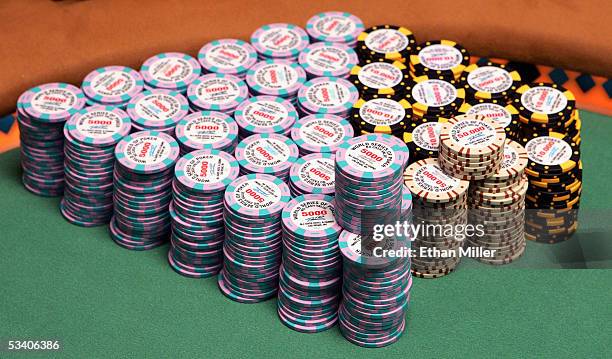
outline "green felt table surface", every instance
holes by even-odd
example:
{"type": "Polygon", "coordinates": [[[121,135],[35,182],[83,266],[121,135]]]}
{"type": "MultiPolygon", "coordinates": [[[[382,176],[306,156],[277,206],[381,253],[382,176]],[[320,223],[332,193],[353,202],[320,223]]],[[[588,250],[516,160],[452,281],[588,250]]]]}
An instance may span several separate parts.
{"type": "MultiPolygon", "coordinates": [[[[26,191],[20,183],[19,155],[17,150],[0,155],[0,306],[0,341],[11,339],[59,339],[64,347],[58,357],[91,358],[266,357],[396,357],[400,358],[447,357],[551,357],[609,357],[612,332],[611,226],[610,221],[612,154],[608,147],[612,136],[612,119],[583,111],[583,140],[584,184],[579,232],[573,240],[555,246],[530,242],[525,256],[519,261],[503,267],[491,267],[465,257],[455,273],[436,280],[414,279],[406,331],[400,341],[384,349],[363,349],[347,342],[336,328],[317,334],[303,334],[288,329],[277,319],[274,300],[251,305],[232,302],[219,292],[214,279],[190,279],[177,275],[166,262],[167,246],[146,252],[132,252],[119,247],[110,239],[106,227],[82,228],[67,223],[58,211],[59,199],[38,197],[26,191]]],[[[0,357],[46,357],[48,353],[8,353],[0,348],[0,357]]]]}

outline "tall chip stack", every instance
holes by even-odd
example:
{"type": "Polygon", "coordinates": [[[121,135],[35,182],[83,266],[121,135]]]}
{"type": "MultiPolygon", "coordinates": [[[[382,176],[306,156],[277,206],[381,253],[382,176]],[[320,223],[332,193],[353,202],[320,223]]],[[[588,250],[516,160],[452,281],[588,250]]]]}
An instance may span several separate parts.
{"type": "Polygon", "coordinates": [[[319,42],[331,42],[345,45],[352,48],[356,46],[358,37],[364,29],[364,25],[361,19],[349,13],[343,12],[331,11],[316,14],[307,21],[306,30],[312,43],[319,42]]]}
{"type": "Polygon", "coordinates": [[[238,143],[238,126],[234,119],[227,114],[215,111],[198,111],[190,114],[183,118],[177,125],[175,129],[175,136],[179,143],[182,156],[191,151],[205,149],[224,151],[228,153],[233,153],[238,143]]]}
{"type": "Polygon", "coordinates": [[[153,130],[165,133],[172,136],[175,136],[175,128],[178,122],[189,113],[189,107],[187,99],[179,92],[167,90],[154,89],[142,92],[131,99],[127,106],[127,112],[132,120],[133,132],[148,130],[153,130]]]}
{"type": "Polygon", "coordinates": [[[347,80],[335,77],[316,77],[306,82],[298,91],[297,107],[301,115],[305,116],[322,113],[336,115],[342,118],[347,118],[354,102],[358,100],[359,94],[357,88],[347,80]]]}
{"type": "Polygon", "coordinates": [[[296,25],[285,23],[275,23],[262,26],[251,35],[250,42],[257,52],[259,60],[274,59],[282,59],[297,62],[299,54],[307,47],[310,41],[306,31],[300,27],[296,25]]]}
{"type": "Polygon", "coordinates": [[[236,39],[219,39],[206,44],[198,51],[198,60],[202,68],[205,73],[217,73],[236,76],[244,81],[247,72],[257,61],[257,53],[255,49],[252,45],[244,41],[236,39]]]}
{"type": "Polygon", "coordinates": [[[66,121],[85,106],[85,96],[80,89],[72,85],[64,83],[50,83],[32,88],[23,93],[19,98],[17,104],[16,116],[20,132],[20,149],[21,167],[23,171],[22,182],[26,189],[37,195],[54,197],[62,195],[65,183],[64,174],[64,126],[66,121]]]}
{"type": "Polygon", "coordinates": [[[447,40],[431,40],[415,46],[414,54],[410,55],[409,62],[410,73],[414,77],[426,76],[431,79],[438,79],[450,81],[453,80],[459,80],[464,70],[469,64],[470,60],[470,56],[468,52],[465,48],[453,41],[447,40]]]}
{"type": "Polygon", "coordinates": [[[297,97],[298,91],[306,81],[306,72],[300,65],[290,60],[274,59],[269,59],[258,62],[247,71],[246,80],[250,96],[277,96],[287,100],[295,106],[297,105],[297,97]]]}
{"type": "Polygon", "coordinates": [[[318,194],[307,194],[292,199],[282,212],[283,235],[283,257],[280,269],[277,311],[280,319],[286,326],[297,331],[311,333],[327,330],[337,323],[342,279],[342,260],[338,244],[338,238],[342,229],[337,223],[334,216],[333,196],[318,194]]]}
{"type": "Polygon", "coordinates": [[[225,113],[232,115],[238,106],[249,97],[248,88],[245,82],[236,76],[219,73],[210,73],[202,76],[195,80],[187,89],[187,96],[192,111],[216,111],[225,113]]]}
{"type": "Polygon", "coordinates": [[[146,90],[157,89],[175,91],[185,95],[188,87],[191,83],[201,75],[201,67],[197,60],[189,55],[183,53],[169,52],[159,54],[149,58],[141,65],[140,73],[144,81],[144,86],[146,90]]]}
{"type": "Polygon", "coordinates": [[[106,66],[95,70],[89,73],[84,79],[81,86],[82,90],[86,97],[88,105],[92,106],[97,104],[107,106],[115,106],[125,110],[130,100],[144,90],[144,81],[139,72],[131,68],[123,66],[106,66]]]}
{"type": "Polygon", "coordinates": [[[234,117],[239,127],[239,139],[242,140],[254,134],[275,133],[281,134],[289,137],[294,124],[299,118],[295,107],[288,101],[280,97],[268,96],[256,96],[244,101],[237,106],[234,117]]]}
{"type": "Polygon", "coordinates": [[[247,137],[239,143],[235,151],[235,155],[240,167],[240,175],[255,173],[269,174],[287,182],[290,168],[299,156],[298,148],[294,142],[285,136],[275,133],[270,134],[258,134],[247,137]]]}
{"type": "Polygon", "coordinates": [[[341,43],[323,42],[318,42],[310,45],[300,53],[298,60],[300,65],[306,72],[308,79],[325,76],[332,77],[348,78],[352,68],[358,64],[358,57],[355,51],[350,47],[341,43]]]}

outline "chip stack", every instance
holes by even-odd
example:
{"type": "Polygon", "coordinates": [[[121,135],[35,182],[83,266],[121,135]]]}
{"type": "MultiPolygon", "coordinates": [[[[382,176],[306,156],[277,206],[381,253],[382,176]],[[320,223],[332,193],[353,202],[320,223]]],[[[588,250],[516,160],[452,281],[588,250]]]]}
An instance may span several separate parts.
{"type": "Polygon", "coordinates": [[[529,180],[529,187],[526,198],[527,211],[526,216],[526,238],[532,240],[548,243],[556,243],[569,239],[577,229],[578,223],[578,211],[582,189],[582,165],[580,159],[580,146],[569,137],[563,134],[552,132],[545,136],[537,137],[529,141],[525,146],[529,161],[528,165],[525,171],[529,180]]]}
{"type": "Polygon", "coordinates": [[[406,28],[392,25],[377,25],[369,28],[363,31],[358,37],[356,51],[362,61],[367,59],[375,61],[399,61],[403,63],[407,62],[410,56],[414,51],[416,47],[416,41],[412,31],[406,28]]]}
{"type": "Polygon", "coordinates": [[[114,214],[110,224],[111,237],[119,245],[130,250],[146,250],[154,248],[167,242],[169,236],[171,221],[169,206],[172,196],[173,169],[179,154],[179,146],[174,138],[164,133],[155,131],[140,131],[124,137],[115,147],[114,192],[114,214]]]}
{"type": "Polygon", "coordinates": [[[259,60],[272,59],[282,59],[297,62],[298,57],[300,52],[304,50],[309,45],[309,38],[305,30],[298,26],[292,24],[282,23],[275,23],[262,26],[251,35],[250,42],[257,52],[259,60]]]}
{"type": "Polygon", "coordinates": [[[412,220],[415,225],[420,225],[423,229],[416,232],[412,246],[417,255],[412,258],[412,274],[421,278],[438,278],[453,272],[460,261],[459,248],[463,246],[464,235],[460,230],[467,222],[467,191],[470,182],[452,177],[445,173],[438,164],[438,160],[433,158],[418,161],[408,166],[404,173],[405,184],[410,189],[412,196],[412,220]]]}
{"type": "Polygon", "coordinates": [[[290,137],[291,129],[298,118],[298,114],[294,106],[288,101],[280,97],[266,96],[257,96],[248,99],[240,104],[235,110],[234,117],[239,127],[239,139],[241,140],[254,134],[273,133],[278,133],[290,137]]]}
{"type": "Polygon", "coordinates": [[[287,137],[276,133],[270,134],[259,134],[250,136],[241,141],[236,148],[235,153],[236,158],[240,166],[240,174],[243,175],[254,173],[268,174],[279,178],[285,182],[288,180],[290,168],[299,156],[298,148],[294,142],[287,137]]]}
{"type": "Polygon", "coordinates": [[[473,64],[466,67],[461,78],[461,83],[465,89],[468,98],[478,100],[498,100],[500,104],[506,102],[511,99],[514,92],[521,84],[521,77],[519,73],[506,65],[493,62],[487,62],[483,64],[473,64]]]}
{"type": "Polygon", "coordinates": [[[470,63],[470,56],[468,52],[465,48],[453,41],[447,40],[431,40],[418,45],[415,49],[415,54],[410,55],[409,63],[410,72],[413,77],[426,76],[431,79],[454,80],[459,80],[464,70],[470,63]]]}
{"type": "Polygon", "coordinates": [[[85,96],[78,87],[64,83],[50,83],[29,89],[20,96],[17,103],[17,121],[19,126],[21,147],[20,146],[21,167],[23,171],[22,182],[26,189],[37,195],[54,197],[62,195],[64,188],[64,139],[63,130],[65,122],[74,114],[83,108],[85,104],[85,96]]]}
{"type": "Polygon", "coordinates": [[[290,169],[289,186],[292,198],[306,194],[317,194],[334,195],[335,191],[335,155],[331,153],[312,153],[297,159],[290,169]]]}
{"type": "Polygon", "coordinates": [[[64,129],[65,141],[65,159],[64,163],[65,183],[64,195],[60,207],[62,215],[71,223],[87,227],[108,224],[113,213],[113,170],[115,162],[114,150],[117,143],[131,131],[131,122],[129,116],[123,111],[115,107],[93,106],[81,110],[67,121],[64,129]]]}
{"type": "Polygon", "coordinates": [[[249,97],[248,88],[245,82],[239,78],[231,75],[216,73],[210,73],[202,76],[195,80],[188,88],[187,95],[192,111],[217,111],[226,113],[232,115],[240,103],[244,101],[249,97]]]}
{"type": "Polygon", "coordinates": [[[339,325],[342,335],[350,342],[360,346],[373,348],[387,346],[397,341],[404,332],[406,325],[406,314],[409,305],[412,282],[412,276],[410,270],[410,260],[405,257],[392,257],[375,254],[384,250],[404,251],[406,247],[403,240],[395,238],[386,238],[379,242],[367,240],[360,235],[345,231],[341,233],[338,241],[343,259],[343,269],[342,300],[339,312],[339,325]]]}
{"type": "Polygon", "coordinates": [[[91,106],[97,104],[105,106],[116,106],[125,109],[131,99],[143,91],[144,85],[144,81],[139,72],[131,68],[123,66],[106,66],[95,70],[89,73],[84,79],[82,83],[82,90],[87,99],[87,104],[91,106]]]}
{"type": "Polygon", "coordinates": [[[309,115],[300,119],[291,130],[291,137],[298,147],[301,157],[311,153],[335,153],[339,146],[354,135],[354,130],[347,120],[335,115],[325,114],[317,114],[313,115],[309,115]]]}
{"type": "Polygon", "coordinates": [[[131,99],[127,106],[127,112],[132,120],[133,132],[148,130],[152,130],[165,133],[174,136],[177,123],[189,113],[189,106],[186,98],[178,92],[166,90],[154,89],[140,93],[131,99]]]}
{"type": "Polygon", "coordinates": [[[277,311],[281,322],[293,330],[310,333],[320,332],[329,329],[337,322],[342,274],[342,259],[338,244],[338,238],[342,229],[335,220],[334,213],[333,196],[318,194],[307,194],[292,199],[282,212],[282,234],[283,251],[282,264],[280,268],[277,311]]]}
{"type": "Polygon", "coordinates": [[[183,53],[168,52],[159,54],[151,57],[146,60],[141,67],[140,73],[144,81],[144,85],[145,89],[158,89],[175,91],[185,95],[187,91],[188,86],[201,75],[201,67],[197,60],[191,56],[183,53]]]}
{"type": "Polygon", "coordinates": [[[402,222],[411,223],[412,221],[412,195],[409,188],[404,184],[402,191],[402,202],[401,207],[400,218],[402,222]]]}
{"type": "Polygon", "coordinates": [[[318,42],[310,45],[300,53],[298,61],[300,65],[306,72],[308,79],[325,76],[332,77],[348,78],[352,68],[358,64],[358,57],[354,50],[350,47],[344,44],[327,42],[318,42]]]}
{"type": "Polygon", "coordinates": [[[234,120],[228,115],[224,113],[213,111],[199,111],[190,114],[183,118],[177,125],[175,129],[175,136],[179,143],[181,156],[189,152],[196,150],[207,149],[223,151],[229,153],[234,153],[235,148],[238,143],[238,126],[234,120]]]}
{"type": "Polygon", "coordinates": [[[223,198],[226,187],[239,176],[239,169],[238,164],[234,157],[224,152],[213,150],[197,150],[186,155],[178,160],[174,173],[172,201],[170,207],[170,212],[172,219],[171,246],[168,253],[168,260],[171,267],[178,273],[185,276],[196,278],[209,277],[218,273],[222,266],[223,255],[222,251],[225,232],[223,218],[223,198]]]}
{"type": "Polygon", "coordinates": [[[402,139],[406,144],[410,151],[410,163],[427,158],[437,158],[439,154],[441,123],[448,120],[441,118],[440,117],[438,121],[426,122],[410,128],[408,131],[402,134],[402,139]]]}
{"type": "Polygon", "coordinates": [[[359,65],[352,67],[348,80],[357,88],[362,96],[370,95],[371,96],[390,96],[395,98],[409,90],[411,83],[411,78],[408,69],[401,61],[389,62],[366,60],[364,65],[359,65]]]}
{"type": "Polygon", "coordinates": [[[450,119],[446,122],[441,123],[440,136],[440,145],[438,157],[440,167],[451,176],[465,180],[472,181],[482,180],[492,175],[498,171],[503,160],[503,150],[506,137],[503,128],[482,115],[460,115],[450,119]]]}
{"type": "Polygon", "coordinates": [[[275,296],[278,288],[279,272],[282,256],[282,238],[281,217],[282,211],[290,200],[289,189],[283,181],[273,176],[262,174],[251,174],[237,178],[227,187],[224,197],[224,208],[225,240],[223,246],[224,260],[223,268],[218,277],[218,285],[222,293],[234,301],[245,303],[251,303],[260,302],[275,296]]]}
{"type": "Polygon", "coordinates": [[[347,80],[341,78],[331,77],[318,77],[308,81],[302,86],[298,92],[298,98],[297,107],[302,116],[306,116],[319,113],[336,115],[343,118],[347,118],[354,102],[360,97],[357,88],[347,80]]]}
{"type": "Polygon", "coordinates": [[[426,76],[415,77],[404,95],[407,101],[411,104],[413,113],[413,122],[423,122],[436,121],[441,117],[449,118],[456,114],[464,103],[465,99],[465,89],[458,87],[458,83],[454,80],[447,81],[438,79],[431,79],[426,76]]]}
{"type": "Polygon", "coordinates": [[[251,96],[255,96],[264,95],[281,97],[296,105],[298,91],[306,81],[306,73],[302,67],[296,63],[291,61],[278,59],[269,59],[257,63],[247,71],[246,82],[251,96]]]}
{"type": "Polygon", "coordinates": [[[489,100],[476,100],[472,99],[465,102],[459,110],[459,114],[472,115],[481,115],[490,119],[495,123],[503,127],[507,138],[514,140],[519,140],[521,136],[520,132],[521,124],[518,111],[514,105],[510,104],[506,104],[505,100],[487,99],[489,100]]]}
{"type": "Polygon", "coordinates": [[[355,47],[357,43],[357,38],[364,29],[363,21],[351,13],[331,11],[319,13],[309,19],[306,26],[306,30],[310,38],[310,42],[329,42],[341,44],[351,47],[355,47]]]}
{"type": "Polygon", "coordinates": [[[369,96],[360,98],[357,102],[355,102],[351,111],[349,119],[357,134],[380,133],[392,134],[399,137],[404,132],[413,125],[412,118],[412,108],[409,102],[405,99],[375,98],[369,96]]]}
{"type": "Polygon", "coordinates": [[[409,153],[405,144],[397,138],[386,134],[371,134],[353,138],[344,143],[336,153],[335,177],[336,211],[336,219],[343,228],[355,233],[362,234],[371,230],[375,224],[385,223],[395,223],[400,217],[402,194],[402,173],[408,161],[409,153]]]}
{"type": "Polygon", "coordinates": [[[198,53],[198,60],[205,73],[219,73],[228,75],[232,75],[244,80],[248,69],[252,67],[257,61],[257,53],[251,44],[241,40],[235,39],[219,39],[211,42],[203,46],[198,53]]]}
{"type": "Polygon", "coordinates": [[[525,195],[527,190],[528,182],[524,172],[528,162],[527,153],[521,145],[511,140],[506,140],[504,147],[504,158],[499,170],[491,176],[483,180],[470,183],[468,203],[470,210],[468,216],[470,224],[482,227],[482,234],[467,237],[467,244],[473,247],[479,247],[491,251],[493,255],[475,257],[478,261],[496,265],[511,263],[521,257],[525,249],[524,221],[525,209],[525,195]]]}

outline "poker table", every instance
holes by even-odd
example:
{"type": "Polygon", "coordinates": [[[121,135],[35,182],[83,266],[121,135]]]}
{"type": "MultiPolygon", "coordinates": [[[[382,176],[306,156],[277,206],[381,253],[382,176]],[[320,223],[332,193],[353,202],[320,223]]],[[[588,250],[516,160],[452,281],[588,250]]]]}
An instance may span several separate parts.
{"type": "Polygon", "coordinates": [[[257,304],[239,304],[228,299],[219,292],[215,279],[189,279],[176,274],[167,263],[167,246],[144,252],[127,251],[110,240],[107,227],[83,228],[68,223],[59,215],[59,198],[42,198],[27,192],[20,183],[19,150],[13,150],[0,155],[0,208],[2,231],[0,235],[2,304],[0,315],[0,339],[54,339],[62,342],[62,354],[71,357],[279,357],[283,356],[300,357],[491,357],[598,357],[608,349],[612,311],[610,304],[612,251],[612,231],[609,219],[612,152],[606,150],[612,130],[612,118],[583,111],[582,157],[584,164],[584,190],[581,202],[579,232],[569,241],[553,245],[529,242],[524,258],[505,266],[495,267],[464,258],[455,273],[438,279],[414,279],[406,331],[399,343],[380,349],[364,349],[351,344],[342,337],[337,327],[318,334],[302,334],[286,328],[276,316],[276,299],[257,304]]]}

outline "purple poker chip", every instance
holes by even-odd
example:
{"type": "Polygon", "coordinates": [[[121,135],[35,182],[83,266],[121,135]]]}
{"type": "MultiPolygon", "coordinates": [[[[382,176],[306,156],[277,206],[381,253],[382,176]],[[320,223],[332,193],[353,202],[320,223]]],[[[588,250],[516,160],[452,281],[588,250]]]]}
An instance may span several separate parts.
{"type": "Polygon", "coordinates": [[[299,54],[309,43],[309,39],[305,30],[298,26],[292,24],[282,23],[275,23],[262,26],[255,31],[251,36],[251,43],[261,57],[266,58],[274,58],[295,59],[299,54]]]}
{"type": "Polygon", "coordinates": [[[199,150],[190,153],[179,159],[175,167],[175,177],[182,185],[196,192],[202,192],[206,193],[222,191],[233,181],[238,177],[239,169],[238,163],[234,157],[227,153],[215,150],[199,150]]]}
{"type": "Polygon", "coordinates": [[[354,132],[352,127],[348,121],[338,116],[329,114],[316,114],[301,118],[291,130],[291,137],[298,146],[302,154],[321,152],[326,152],[335,153],[341,144],[353,137],[354,132]]]}
{"type": "Polygon", "coordinates": [[[187,95],[191,107],[195,110],[207,110],[231,113],[235,110],[237,106],[248,98],[248,88],[245,82],[236,76],[218,73],[211,73],[202,76],[195,80],[187,89],[187,95]]]}
{"type": "Polygon", "coordinates": [[[275,175],[281,178],[286,177],[292,164],[296,161],[299,156],[298,149],[294,142],[285,136],[275,133],[270,134],[260,134],[249,136],[239,143],[235,151],[235,155],[242,170],[246,173],[263,173],[275,175]]]}
{"type": "Polygon", "coordinates": [[[320,77],[333,77],[348,78],[352,68],[358,64],[358,58],[356,52],[348,46],[340,43],[322,42],[318,42],[310,45],[300,53],[298,60],[300,65],[304,68],[309,78],[320,77]]]}
{"type": "Polygon", "coordinates": [[[234,116],[237,123],[240,129],[241,137],[246,137],[253,134],[274,133],[286,134],[291,129],[298,117],[295,107],[288,101],[279,97],[267,96],[257,96],[248,99],[240,104],[236,109],[234,116]]]}
{"type": "Polygon", "coordinates": [[[177,142],[169,135],[155,131],[144,131],[137,132],[123,138],[117,145],[115,149],[115,155],[118,162],[122,167],[139,174],[148,174],[160,172],[170,169],[174,166],[179,155],[179,147],[177,142]]]}
{"type": "Polygon", "coordinates": [[[277,96],[285,98],[294,97],[300,88],[306,81],[306,74],[303,68],[295,62],[279,59],[269,59],[257,63],[247,71],[246,82],[252,94],[257,95],[262,95],[277,96]]]}
{"type": "Polygon", "coordinates": [[[335,219],[334,212],[333,197],[321,194],[307,194],[292,199],[287,205],[283,211],[282,217],[283,229],[289,232],[293,235],[308,238],[334,237],[337,238],[342,230],[335,219]]]}
{"type": "Polygon", "coordinates": [[[93,106],[83,109],[77,113],[68,120],[65,126],[71,137],[79,142],[89,146],[109,146],[114,145],[125,136],[129,134],[131,127],[131,122],[129,117],[124,111],[114,107],[102,106],[93,106]]]}
{"type": "Polygon", "coordinates": [[[143,129],[147,129],[164,131],[169,129],[173,129],[180,120],[188,114],[189,110],[189,106],[186,98],[178,92],[174,91],[156,89],[149,91],[145,91],[132,98],[127,106],[127,112],[135,125],[143,129]]]}
{"type": "Polygon", "coordinates": [[[365,29],[362,20],[351,13],[331,11],[319,13],[309,19],[306,26],[306,30],[312,41],[333,42],[342,43],[354,46],[360,33],[365,29]]]}
{"type": "Polygon", "coordinates": [[[257,62],[257,53],[251,44],[241,40],[233,39],[219,39],[206,44],[200,50],[198,54],[198,60],[203,69],[207,72],[220,73],[237,76],[242,79],[248,70],[257,62]]]}
{"type": "Polygon", "coordinates": [[[311,193],[316,194],[320,194],[333,195],[335,191],[335,156],[330,153],[313,153],[297,159],[290,169],[290,188],[294,197],[298,195],[311,193]]]}
{"type": "Polygon", "coordinates": [[[175,135],[181,146],[181,150],[185,152],[202,149],[212,149],[226,151],[232,154],[238,141],[238,124],[228,115],[220,112],[212,111],[199,111],[188,115],[177,124],[175,135]]]}
{"type": "Polygon", "coordinates": [[[140,73],[133,69],[123,66],[107,66],[95,70],[89,73],[84,79],[81,87],[85,95],[91,102],[106,105],[125,105],[135,96],[143,90],[144,82],[140,73]]]}
{"type": "Polygon", "coordinates": [[[85,98],[83,92],[78,88],[72,85],[64,83],[49,83],[31,88],[21,95],[17,104],[18,112],[19,113],[39,122],[50,123],[58,123],[63,122],[82,109],[85,105],[85,98]]]}
{"type": "Polygon", "coordinates": [[[273,216],[279,216],[283,209],[290,200],[290,196],[289,189],[286,184],[276,177],[265,174],[250,174],[238,178],[229,185],[226,191],[224,200],[227,208],[236,213],[245,217],[263,218],[273,216]]]}
{"type": "Polygon", "coordinates": [[[201,70],[200,65],[196,59],[189,55],[183,53],[171,52],[156,55],[149,58],[142,65],[140,71],[145,83],[146,90],[159,89],[163,89],[176,91],[184,93],[190,84],[201,75],[201,70]]]}
{"type": "Polygon", "coordinates": [[[317,77],[305,83],[303,87],[298,91],[298,104],[300,109],[307,114],[323,113],[332,114],[337,114],[345,118],[353,105],[359,99],[359,94],[357,88],[347,80],[341,78],[329,77],[317,77]]]}

